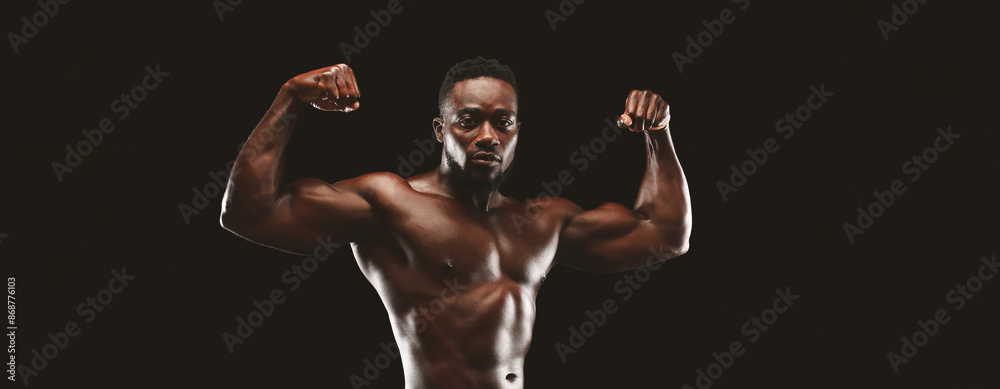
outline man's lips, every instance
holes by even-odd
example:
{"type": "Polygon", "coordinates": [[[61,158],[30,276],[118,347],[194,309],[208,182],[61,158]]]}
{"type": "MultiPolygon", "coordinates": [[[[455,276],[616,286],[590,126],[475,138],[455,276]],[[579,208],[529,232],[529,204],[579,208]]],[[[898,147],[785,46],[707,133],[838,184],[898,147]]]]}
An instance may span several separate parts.
{"type": "Polygon", "coordinates": [[[491,152],[480,151],[474,154],[470,157],[470,161],[477,164],[485,165],[489,166],[494,165],[498,165],[501,159],[499,155],[491,152]]]}
{"type": "Polygon", "coordinates": [[[498,162],[502,159],[497,154],[489,152],[480,151],[474,154],[470,159],[488,161],[493,161],[498,162]]]}

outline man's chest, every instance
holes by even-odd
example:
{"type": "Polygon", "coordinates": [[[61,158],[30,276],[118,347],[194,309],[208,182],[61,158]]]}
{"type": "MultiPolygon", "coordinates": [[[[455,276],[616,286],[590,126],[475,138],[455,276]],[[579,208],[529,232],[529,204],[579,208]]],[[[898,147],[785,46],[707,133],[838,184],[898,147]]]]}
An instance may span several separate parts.
{"type": "Polygon", "coordinates": [[[386,233],[400,246],[412,264],[431,270],[437,269],[461,278],[473,280],[487,280],[506,277],[518,282],[538,281],[550,268],[556,251],[561,223],[542,210],[532,209],[519,205],[494,209],[488,212],[483,212],[447,199],[436,198],[429,196],[419,196],[397,205],[387,213],[394,216],[385,219],[386,233]]]}

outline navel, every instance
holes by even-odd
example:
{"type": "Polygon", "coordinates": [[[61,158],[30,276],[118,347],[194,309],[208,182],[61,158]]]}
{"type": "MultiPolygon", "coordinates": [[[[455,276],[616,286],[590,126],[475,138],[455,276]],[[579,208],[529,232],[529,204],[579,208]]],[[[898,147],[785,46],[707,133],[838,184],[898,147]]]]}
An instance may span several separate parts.
{"type": "Polygon", "coordinates": [[[450,270],[454,269],[454,261],[451,259],[447,259],[445,262],[445,266],[446,266],[448,270],[450,270]]]}

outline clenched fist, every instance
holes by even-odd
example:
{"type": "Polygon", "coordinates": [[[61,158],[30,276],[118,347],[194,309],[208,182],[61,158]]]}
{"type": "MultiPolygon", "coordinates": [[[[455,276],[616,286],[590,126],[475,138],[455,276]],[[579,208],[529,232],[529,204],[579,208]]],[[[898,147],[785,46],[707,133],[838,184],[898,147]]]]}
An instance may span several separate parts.
{"type": "Polygon", "coordinates": [[[350,112],[359,108],[360,92],[352,69],[347,64],[339,64],[334,66],[317,69],[297,76],[288,81],[285,86],[302,102],[310,104],[318,109],[326,111],[333,111],[350,112]]]}
{"type": "Polygon", "coordinates": [[[626,100],[625,105],[625,112],[619,117],[617,125],[621,128],[627,128],[632,132],[654,130],[661,130],[667,127],[670,119],[669,105],[661,96],[648,90],[632,90],[626,100]]]}

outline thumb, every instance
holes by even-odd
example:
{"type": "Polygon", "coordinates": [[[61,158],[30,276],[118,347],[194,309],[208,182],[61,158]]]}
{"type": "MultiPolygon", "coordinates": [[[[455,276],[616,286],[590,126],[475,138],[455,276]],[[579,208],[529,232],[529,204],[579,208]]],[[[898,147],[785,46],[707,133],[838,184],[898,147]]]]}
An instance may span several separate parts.
{"type": "Polygon", "coordinates": [[[623,129],[627,128],[632,125],[632,120],[630,116],[626,113],[623,113],[618,119],[617,123],[618,127],[623,129]]]}

